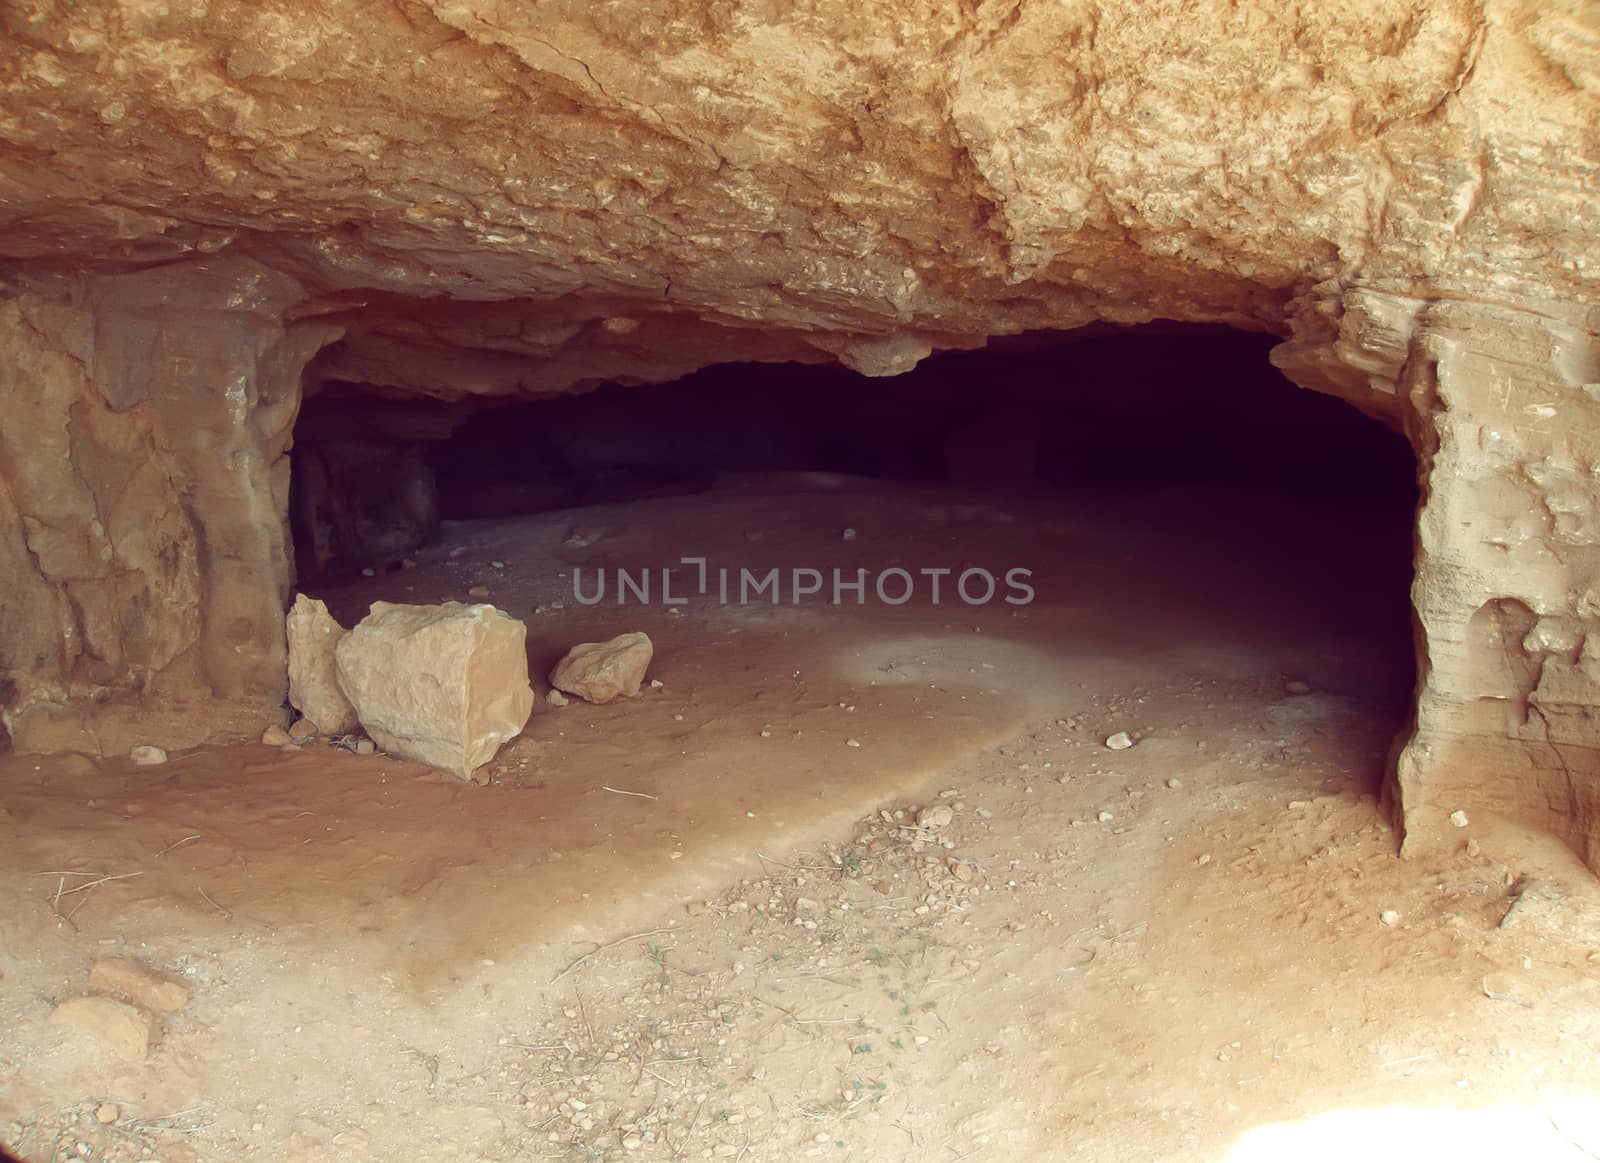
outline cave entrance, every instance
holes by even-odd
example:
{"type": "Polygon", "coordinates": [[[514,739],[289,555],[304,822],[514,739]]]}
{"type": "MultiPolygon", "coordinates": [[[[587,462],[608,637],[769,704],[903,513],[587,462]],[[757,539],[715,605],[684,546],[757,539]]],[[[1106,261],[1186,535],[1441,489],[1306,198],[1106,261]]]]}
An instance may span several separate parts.
{"type": "MultiPolygon", "coordinates": [[[[1340,400],[1294,387],[1269,364],[1272,337],[1217,327],[1165,325],[1024,335],[930,358],[901,377],[868,379],[835,365],[724,364],[663,385],[621,386],[533,401],[393,399],[348,383],[329,384],[307,401],[297,433],[293,519],[303,589],[325,598],[347,625],[373,601],[488,600],[527,622],[535,687],[567,646],[641,628],[657,640],[659,674],[675,655],[704,690],[743,672],[754,687],[730,698],[749,720],[736,729],[772,733],[771,700],[793,694],[794,675],[828,669],[841,706],[896,683],[955,692],[976,718],[950,745],[989,743],[1042,716],[1080,745],[1122,734],[1175,768],[1221,755],[1252,771],[1325,760],[1328,779],[1376,788],[1407,715],[1415,678],[1408,588],[1416,494],[1414,458],[1404,438],[1340,400]]],[[[882,730],[917,735],[933,709],[915,698],[882,730]]],[[[930,760],[915,747],[899,747],[907,764],[930,760]]]]}

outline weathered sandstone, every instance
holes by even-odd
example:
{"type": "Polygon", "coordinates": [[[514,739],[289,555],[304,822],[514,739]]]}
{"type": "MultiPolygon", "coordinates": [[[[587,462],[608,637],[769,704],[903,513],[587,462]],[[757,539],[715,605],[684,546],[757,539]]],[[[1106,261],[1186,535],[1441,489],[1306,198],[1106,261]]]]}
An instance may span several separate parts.
{"type": "Polygon", "coordinates": [[[415,606],[376,602],[368,616],[341,639],[336,649],[339,681],[371,739],[390,754],[413,759],[467,778],[525,726],[536,697],[528,681],[524,625],[491,606],[446,603],[441,606],[415,606]]]}
{"type": "Polygon", "coordinates": [[[148,1056],[154,1025],[151,1015],[139,1007],[105,996],[82,996],[68,999],[59,1004],[48,1017],[50,1024],[74,1030],[92,1037],[103,1049],[120,1058],[137,1061],[148,1056]]]}
{"type": "Polygon", "coordinates": [[[608,703],[620,697],[630,697],[637,693],[653,656],[653,643],[644,632],[628,632],[603,642],[582,643],[571,648],[549,674],[550,684],[558,690],[597,704],[608,703]]]}
{"type": "Polygon", "coordinates": [[[300,594],[286,617],[288,661],[288,700],[324,734],[337,735],[355,730],[359,725],[357,714],[338,684],[336,648],[347,632],[331,615],[322,601],[300,594]]]}
{"type": "Polygon", "coordinates": [[[930,352],[1031,329],[1164,318],[1225,323],[1281,336],[1274,362],[1302,386],[1336,394],[1409,434],[1424,483],[1414,592],[1421,666],[1416,725],[1391,788],[1413,847],[1447,836],[1450,811],[1485,806],[1558,829],[1600,866],[1597,702],[1600,332],[1600,28],[1587,0],[1515,0],[1233,5],[823,0],[800,11],[674,0],[646,7],[411,0],[381,8],[276,1],[242,6],[13,4],[0,21],[0,408],[0,724],[19,747],[119,752],[143,736],[171,745],[256,734],[285,694],[287,447],[302,393],[343,382],[447,400],[667,379],[715,360],[836,360],[873,376],[905,370],[930,352]]]}
{"type": "Polygon", "coordinates": [[[90,987],[104,992],[118,995],[148,1010],[160,1013],[171,1013],[182,1009],[188,1004],[190,993],[188,986],[132,958],[109,957],[97,960],[91,969],[90,987]]]}

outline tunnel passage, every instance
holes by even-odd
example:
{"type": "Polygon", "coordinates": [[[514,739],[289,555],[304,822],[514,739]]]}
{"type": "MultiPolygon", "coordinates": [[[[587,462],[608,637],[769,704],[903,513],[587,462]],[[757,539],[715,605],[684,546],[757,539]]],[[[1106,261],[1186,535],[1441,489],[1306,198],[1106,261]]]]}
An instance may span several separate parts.
{"type": "MultiPolygon", "coordinates": [[[[585,393],[530,400],[404,401],[336,383],[312,395],[296,436],[293,516],[302,585],[322,592],[357,571],[396,572],[444,529],[557,514],[580,524],[589,509],[711,497],[743,481],[804,491],[808,474],[945,491],[953,497],[1010,503],[1021,514],[1016,553],[1026,556],[1040,539],[1025,526],[1082,518],[1127,529],[1130,539],[1057,564],[1045,587],[1087,602],[1098,588],[1136,596],[1148,610],[1211,605],[1217,624],[1256,624],[1240,633],[1261,648],[1278,632],[1291,641],[1320,618],[1324,637],[1352,636],[1382,644],[1382,661],[1356,683],[1381,702],[1393,735],[1403,730],[1415,679],[1409,594],[1416,488],[1413,456],[1404,438],[1338,399],[1296,388],[1268,363],[1271,337],[1214,327],[1155,325],[1018,336],[975,351],[944,353],[897,377],[869,379],[834,365],[726,363],[659,385],[606,385],[585,393]],[[1133,561],[1127,574],[1114,574],[1107,561],[1133,561]]],[[[1190,630],[1157,616],[1141,637],[1179,639],[1190,630]]],[[[1196,647],[1200,669],[1225,665],[1196,647]]]]}
{"type": "Polygon", "coordinates": [[[414,402],[364,393],[360,384],[332,383],[307,401],[296,432],[293,519],[302,577],[387,564],[436,534],[439,520],[495,517],[710,489],[720,474],[810,471],[1004,488],[1225,486],[1287,495],[1347,497],[1400,514],[1408,526],[1415,506],[1415,463],[1404,439],[1334,398],[1297,389],[1266,361],[1272,337],[1218,327],[1156,324],[999,338],[980,351],[937,354],[901,376],[870,380],[837,365],[723,363],[659,386],[606,385],[586,393],[507,403],[501,398],[414,402]]]}

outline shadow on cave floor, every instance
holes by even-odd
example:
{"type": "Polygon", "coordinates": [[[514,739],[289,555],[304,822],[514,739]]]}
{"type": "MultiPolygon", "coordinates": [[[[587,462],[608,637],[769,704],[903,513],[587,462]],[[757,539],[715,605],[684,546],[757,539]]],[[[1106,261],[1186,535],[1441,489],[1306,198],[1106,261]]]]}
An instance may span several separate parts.
{"type": "MultiPolygon", "coordinates": [[[[821,1147],[842,1157],[931,1158],[946,1144],[973,1158],[1225,1159],[1329,1112],[1394,1104],[1447,1109],[1486,1101],[1458,1086],[1469,1075],[1500,1103],[1546,1104],[1578,1094],[1593,1024],[1554,1004],[1586,988],[1538,951],[1565,938],[1535,912],[1526,933],[1499,929],[1512,883],[1562,879],[1576,867],[1563,848],[1475,825],[1470,857],[1403,865],[1375,797],[1414,685],[1409,610],[1410,492],[1302,479],[1261,487],[1266,458],[1188,480],[992,480],[1010,422],[953,456],[987,484],[721,466],[695,492],[442,523],[405,568],[305,583],[347,625],[375,601],[487,600],[526,622],[534,685],[571,644],[642,629],[655,640],[654,685],[611,706],[541,704],[476,786],[384,755],[363,758],[328,747],[198,749],[153,770],[60,757],[2,759],[10,837],[0,856],[0,915],[19,918],[1,959],[12,1058],[27,1063],[24,1088],[0,1081],[0,1107],[34,1146],[49,1139],[54,1110],[95,1082],[94,1064],[47,1024],[48,998],[75,991],[88,957],[127,952],[180,973],[196,992],[193,1013],[163,1017],[160,1047],[115,1083],[151,1110],[206,1104],[208,1154],[241,1158],[252,1141],[426,1159],[525,1157],[529,1144],[558,1156],[675,1158],[687,1141],[721,1156],[785,1161],[821,1147]],[[739,580],[776,571],[781,600],[739,595],[739,580]],[[821,591],[794,599],[795,570],[818,572],[821,591]],[[617,601],[619,570],[651,589],[617,601]]],[[[1160,448],[1170,436],[1122,421],[1095,427],[1100,442],[1160,448]]],[[[1339,448],[1303,445],[1303,464],[1337,464],[1339,448]]],[[[1561,908],[1594,905],[1574,886],[1561,908]]]]}
{"type": "Polygon", "coordinates": [[[216,1157],[243,1157],[250,1143],[370,1144],[375,1157],[511,1158],[524,1148],[668,1159],[685,1139],[774,1161],[805,1156],[820,1129],[862,1158],[925,1158],[942,1141],[976,1157],[1083,1157],[1222,1160],[1251,1143],[1293,1140],[1296,1120],[1378,1104],[1460,1107],[1460,1077],[1491,1080],[1497,1101],[1540,1104],[1572,1097],[1581,1069],[1521,1070],[1522,1054],[1553,1063],[1596,1029],[1552,1003],[1582,986],[1570,973],[1514,969],[1549,933],[1500,931],[1509,876],[1561,877],[1563,856],[1483,831],[1477,857],[1437,866],[1402,865],[1371,793],[1407,704],[1406,529],[1353,503],[1207,489],[1009,494],[832,476],[735,476],[700,494],[445,526],[412,568],[318,589],[347,623],[375,598],[432,603],[486,587],[487,599],[526,621],[536,675],[573,641],[644,628],[656,642],[655,687],[608,707],[542,705],[477,786],[386,757],[253,746],[178,754],[163,768],[6,758],[10,836],[0,860],[0,904],[18,939],[0,951],[8,1029],[25,1087],[0,1082],[0,1112],[30,1149],[61,1131],[54,1112],[97,1085],[96,1060],[48,1023],[49,997],[76,992],[89,958],[127,952],[180,974],[196,995],[190,1012],[163,1017],[160,1047],[117,1077],[115,1094],[156,1112],[202,1105],[211,1121],[193,1138],[216,1157]],[[716,569],[1029,569],[1034,601],[866,603],[720,603],[715,585],[683,606],[575,602],[574,574],[662,568],[692,554],[716,569]],[[115,878],[56,904],[41,869],[115,878]],[[1461,996],[1461,966],[1534,1009],[1461,996]],[[1139,1116],[1158,1093],[1166,1119],[1139,1116]]]}

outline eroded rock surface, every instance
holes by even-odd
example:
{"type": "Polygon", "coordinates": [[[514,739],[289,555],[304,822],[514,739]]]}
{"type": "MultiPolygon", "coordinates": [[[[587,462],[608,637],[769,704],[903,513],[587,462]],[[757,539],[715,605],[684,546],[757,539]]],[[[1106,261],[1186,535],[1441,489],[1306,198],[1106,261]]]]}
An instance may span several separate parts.
{"type": "Polygon", "coordinates": [[[582,643],[569,650],[551,671],[549,677],[552,687],[595,704],[608,703],[620,697],[630,697],[638,692],[653,656],[653,643],[644,632],[628,632],[603,642],[582,643]]]}
{"type": "Polygon", "coordinates": [[[52,1024],[88,1035],[105,1050],[120,1058],[136,1061],[145,1059],[148,1055],[154,1028],[153,1016],[139,1007],[105,996],[85,996],[66,999],[52,1011],[48,1020],[52,1024]]]}
{"type": "Polygon", "coordinates": [[[1600,156],[1600,30],[1587,0],[1385,0],[1359,5],[1104,3],[820,2],[801,11],[674,0],[648,7],[410,0],[381,9],[283,1],[226,7],[14,4],[0,14],[0,367],[8,387],[0,433],[0,725],[23,747],[125,748],[130,717],[170,744],[255,732],[283,697],[288,434],[302,393],[336,381],[447,399],[668,379],[715,360],[837,360],[872,376],[904,371],[930,352],[1029,329],[1167,318],[1225,323],[1283,336],[1274,360],[1300,384],[1340,395],[1410,434],[1425,476],[1416,589],[1423,663],[1417,727],[1396,790],[1415,843],[1439,813],[1483,803],[1559,826],[1582,848],[1596,831],[1594,538],[1600,264],[1594,241],[1600,156]]]}
{"type": "Polygon", "coordinates": [[[336,735],[354,731],[360,725],[355,710],[339,685],[336,649],[347,632],[332,616],[323,602],[300,593],[286,618],[288,653],[288,697],[291,704],[323,734],[336,735]]]}
{"type": "Polygon", "coordinates": [[[492,607],[451,602],[436,607],[375,602],[368,616],[340,640],[336,650],[339,682],[371,738],[388,753],[422,762],[467,778],[506,742],[522,732],[536,699],[528,680],[524,624],[492,607]]]}

